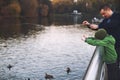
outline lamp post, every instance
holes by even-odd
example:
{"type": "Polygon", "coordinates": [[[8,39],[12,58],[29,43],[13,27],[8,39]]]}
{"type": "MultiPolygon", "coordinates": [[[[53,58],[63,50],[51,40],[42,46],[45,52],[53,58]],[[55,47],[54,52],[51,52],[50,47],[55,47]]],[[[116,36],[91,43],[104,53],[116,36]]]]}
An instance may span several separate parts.
{"type": "Polygon", "coordinates": [[[77,3],[78,0],[73,0],[74,3],[77,3]]]}
{"type": "Polygon", "coordinates": [[[78,14],[77,5],[77,1],[79,0],[73,0],[73,1],[75,8],[73,11],[74,17],[73,15],[74,24],[77,24],[78,18],[78,14]]]}

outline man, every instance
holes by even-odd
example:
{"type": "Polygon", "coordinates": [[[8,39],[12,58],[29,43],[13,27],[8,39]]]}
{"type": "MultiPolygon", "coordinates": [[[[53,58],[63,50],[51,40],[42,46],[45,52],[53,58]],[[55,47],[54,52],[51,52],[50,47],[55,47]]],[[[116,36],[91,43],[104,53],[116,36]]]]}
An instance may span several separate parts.
{"type": "MultiPolygon", "coordinates": [[[[93,24],[91,24],[87,21],[83,21],[83,25],[89,26],[91,29],[97,29],[104,28],[107,32],[108,34],[113,36],[114,37],[116,41],[115,46],[116,51],[118,55],[117,64],[117,66],[120,72],[120,67],[119,69],[120,65],[120,13],[114,12],[110,6],[106,4],[100,7],[100,13],[104,18],[104,19],[99,25],[93,24]]],[[[119,76],[120,78],[120,73],[119,76]]],[[[120,80],[119,78],[118,80],[120,80]]]]}

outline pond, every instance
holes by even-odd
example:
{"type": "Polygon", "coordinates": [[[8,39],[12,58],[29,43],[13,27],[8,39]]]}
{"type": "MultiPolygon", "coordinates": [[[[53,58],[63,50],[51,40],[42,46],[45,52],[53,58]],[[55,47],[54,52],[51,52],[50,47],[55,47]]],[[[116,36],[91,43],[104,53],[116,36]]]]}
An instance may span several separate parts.
{"type": "MultiPolygon", "coordinates": [[[[94,31],[84,27],[79,24],[77,24],[57,25],[53,24],[49,25],[42,25],[43,28],[44,26],[44,30],[40,30],[41,24],[39,24],[39,19],[37,23],[35,18],[35,21],[33,17],[32,19],[25,19],[29,21],[27,23],[27,21],[23,23],[22,21],[18,21],[14,19],[10,21],[12,22],[7,21],[8,19],[4,21],[4,24],[1,23],[2,26],[1,30],[0,47],[0,80],[26,80],[30,77],[30,80],[45,80],[44,75],[45,77],[45,73],[47,73],[53,75],[55,79],[53,80],[82,80],[83,77],[88,65],[94,51],[95,47],[90,45],[89,45],[81,40],[83,34],[86,34],[93,37],[94,31]],[[70,66],[71,71],[68,75],[66,72],[66,68],[70,66]],[[12,68],[8,69],[8,65],[12,65],[12,68]]],[[[56,23],[60,23],[58,22],[53,22],[56,23]]]]}

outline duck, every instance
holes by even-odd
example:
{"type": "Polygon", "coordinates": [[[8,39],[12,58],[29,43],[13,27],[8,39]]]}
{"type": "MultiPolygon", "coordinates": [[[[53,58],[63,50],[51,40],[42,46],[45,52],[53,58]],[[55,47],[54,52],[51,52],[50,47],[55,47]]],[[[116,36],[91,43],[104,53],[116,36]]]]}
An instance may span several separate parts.
{"type": "Polygon", "coordinates": [[[71,70],[68,66],[66,70],[66,71],[68,75],[71,71],[71,70]]]}
{"type": "Polygon", "coordinates": [[[26,79],[24,80],[30,80],[30,78],[26,79]]]}
{"type": "Polygon", "coordinates": [[[10,71],[13,66],[10,64],[7,66],[7,67],[10,71]]]}
{"type": "Polygon", "coordinates": [[[45,78],[46,80],[49,79],[49,80],[54,79],[53,75],[52,75],[45,73],[45,78]]]}
{"type": "Polygon", "coordinates": [[[30,80],[30,78],[27,79],[30,80]]]}

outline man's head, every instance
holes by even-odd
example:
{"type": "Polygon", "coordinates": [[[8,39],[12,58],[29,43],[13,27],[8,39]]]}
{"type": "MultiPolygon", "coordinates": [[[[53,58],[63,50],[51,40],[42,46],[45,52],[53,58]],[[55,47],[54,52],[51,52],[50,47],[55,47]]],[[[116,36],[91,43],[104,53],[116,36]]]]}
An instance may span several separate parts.
{"type": "Polygon", "coordinates": [[[99,10],[100,10],[100,14],[105,18],[109,18],[113,13],[111,6],[107,4],[103,5],[102,5],[99,10]]]}
{"type": "Polygon", "coordinates": [[[107,36],[107,31],[104,29],[99,29],[95,34],[95,38],[98,39],[102,40],[103,39],[107,36]]]}

